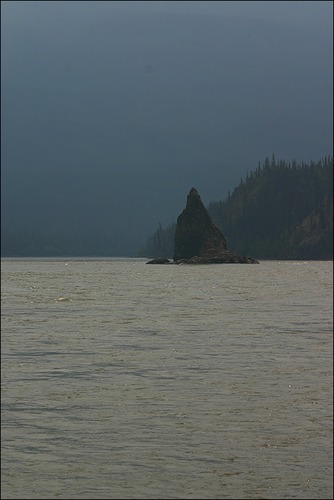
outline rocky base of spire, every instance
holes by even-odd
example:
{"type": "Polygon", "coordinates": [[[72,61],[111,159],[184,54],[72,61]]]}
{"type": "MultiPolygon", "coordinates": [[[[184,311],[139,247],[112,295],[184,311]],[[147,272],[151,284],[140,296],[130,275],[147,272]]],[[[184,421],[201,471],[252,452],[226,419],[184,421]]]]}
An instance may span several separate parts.
{"type": "Polygon", "coordinates": [[[259,261],[250,257],[245,256],[241,257],[240,256],[236,256],[227,251],[224,255],[220,254],[220,255],[208,257],[202,256],[195,256],[189,259],[181,259],[176,261],[172,261],[166,258],[155,258],[145,263],[147,264],[160,264],[158,265],[167,264],[224,264],[259,264],[259,261]]]}
{"type": "Polygon", "coordinates": [[[234,255],[226,251],[226,255],[220,255],[215,257],[195,256],[189,259],[181,259],[173,263],[177,264],[259,264],[259,261],[250,257],[245,256],[241,257],[234,255]]]}
{"type": "Polygon", "coordinates": [[[148,264],[169,264],[174,263],[167,258],[161,257],[157,257],[145,263],[148,264]]]}

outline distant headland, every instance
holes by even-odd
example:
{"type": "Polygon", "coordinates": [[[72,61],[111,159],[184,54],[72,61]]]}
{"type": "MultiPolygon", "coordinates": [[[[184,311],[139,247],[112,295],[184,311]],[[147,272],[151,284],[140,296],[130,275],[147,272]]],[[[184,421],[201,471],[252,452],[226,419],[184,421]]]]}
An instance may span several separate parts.
{"type": "Polygon", "coordinates": [[[259,264],[259,261],[251,257],[239,256],[232,254],[227,248],[226,240],[222,232],[212,221],[208,212],[203,203],[197,190],[193,187],[188,194],[186,206],[177,218],[177,222],[174,241],[174,248],[173,261],[163,257],[158,257],[147,262],[147,264],[211,264],[234,263],[259,264]]]}

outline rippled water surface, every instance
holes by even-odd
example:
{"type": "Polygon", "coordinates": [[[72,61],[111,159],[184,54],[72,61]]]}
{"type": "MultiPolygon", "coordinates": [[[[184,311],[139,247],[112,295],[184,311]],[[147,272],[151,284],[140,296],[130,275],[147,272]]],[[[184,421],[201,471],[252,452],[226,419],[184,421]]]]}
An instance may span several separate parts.
{"type": "Polygon", "coordinates": [[[3,259],[2,264],[2,499],[80,498],[84,499],[255,498],[332,498],[332,451],[333,359],[332,262],[263,261],[258,265],[147,266],[142,259],[3,259]]]}

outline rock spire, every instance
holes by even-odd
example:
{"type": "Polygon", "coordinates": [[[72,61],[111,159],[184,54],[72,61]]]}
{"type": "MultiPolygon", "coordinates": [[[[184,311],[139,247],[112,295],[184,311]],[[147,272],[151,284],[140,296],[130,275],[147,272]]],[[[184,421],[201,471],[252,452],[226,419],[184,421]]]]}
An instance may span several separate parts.
{"type": "Polygon", "coordinates": [[[185,208],[178,217],[175,235],[173,260],[177,263],[199,264],[216,263],[258,263],[258,261],[249,257],[241,257],[234,255],[227,250],[226,240],[222,232],[212,221],[203,203],[197,190],[193,187],[190,191],[187,197],[187,203],[185,208]]]}

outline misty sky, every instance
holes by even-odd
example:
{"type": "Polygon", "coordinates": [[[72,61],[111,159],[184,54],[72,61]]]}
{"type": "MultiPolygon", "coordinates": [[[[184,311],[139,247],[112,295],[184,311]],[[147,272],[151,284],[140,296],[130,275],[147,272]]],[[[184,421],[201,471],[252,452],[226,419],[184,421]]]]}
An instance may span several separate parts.
{"type": "Polygon", "coordinates": [[[184,206],[187,193],[193,185],[197,188],[204,202],[221,199],[238,184],[239,180],[268,156],[287,160],[315,160],[332,153],[333,33],[333,3],[329,1],[187,2],[67,1],[5,2],[1,3],[2,149],[2,219],[7,224],[29,223],[39,227],[50,225],[84,227],[99,225],[121,231],[125,249],[150,235],[159,222],[167,224],[173,221],[184,206]]]}

